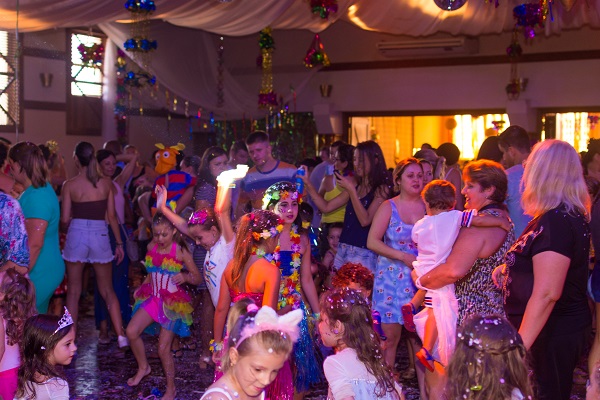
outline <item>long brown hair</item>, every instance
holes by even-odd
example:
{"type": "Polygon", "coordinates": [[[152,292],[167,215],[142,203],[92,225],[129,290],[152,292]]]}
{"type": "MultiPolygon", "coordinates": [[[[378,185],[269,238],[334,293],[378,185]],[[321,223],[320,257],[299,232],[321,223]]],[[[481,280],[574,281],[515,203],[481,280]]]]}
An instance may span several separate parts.
{"type": "Polygon", "coordinates": [[[17,398],[24,397],[26,392],[33,392],[35,397],[32,383],[42,383],[37,380],[36,376],[41,376],[46,378],[61,377],[61,375],[55,366],[49,363],[48,358],[53,352],[57,344],[73,329],[72,324],[56,331],[59,326],[60,317],[51,315],[39,314],[29,318],[26,322],[22,340],[20,344],[21,356],[21,365],[18,372],[18,385],[16,395],[17,398]]]}
{"type": "Polygon", "coordinates": [[[382,397],[387,393],[392,393],[396,391],[391,371],[384,361],[380,338],[374,329],[370,303],[360,291],[344,287],[324,293],[320,299],[320,310],[328,317],[330,326],[334,325],[336,321],[340,321],[344,326],[344,333],[341,340],[347,347],[355,350],[358,358],[365,366],[368,372],[372,374],[377,381],[374,396],[382,397]]]}
{"type": "Polygon", "coordinates": [[[100,173],[99,173],[97,160],[95,156],[95,152],[94,148],[92,144],[88,142],[82,141],[77,144],[75,148],[75,155],[79,162],[82,167],[87,167],[86,176],[88,180],[92,183],[94,187],[97,187],[97,183],[100,179],[100,173]]]}
{"type": "Polygon", "coordinates": [[[32,282],[26,277],[20,274],[11,268],[6,271],[0,284],[0,292],[5,296],[0,304],[0,315],[6,322],[6,328],[7,344],[12,345],[19,343],[23,335],[24,324],[28,318],[36,314],[35,301],[35,289],[32,282]]]}
{"type": "Polygon", "coordinates": [[[519,389],[525,398],[532,399],[533,391],[528,376],[529,369],[525,360],[526,351],[521,338],[517,331],[504,317],[497,315],[474,315],[466,319],[459,331],[455,350],[447,369],[448,376],[447,389],[448,399],[511,399],[511,394],[514,388],[519,389]]]}
{"type": "Polygon", "coordinates": [[[246,263],[251,256],[253,247],[262,245],[268,240],[263,237],[256,238],[254,234],[259,234],[265,231],[271,232],[276,229],[278,225],[282,224],[281,220],[277,215],[270,211],[264,210],[256,210],[251,213],[246,214],[240,218],[237,229],[237,234],[235,244],[234,256],[232,260],[232,286],[236,286],[242,275],[246,263]]]}
{"type": "Polygon", "coordinates": [[[29,180],[32,182],[32,186],[35,188],[43,187],[48,183],[49,173],[46,161],[40,148],[36,145],[30,142],[18,142],[10,148],[8,156],[13,162],[17,162],[24,171],[29,180]]]}

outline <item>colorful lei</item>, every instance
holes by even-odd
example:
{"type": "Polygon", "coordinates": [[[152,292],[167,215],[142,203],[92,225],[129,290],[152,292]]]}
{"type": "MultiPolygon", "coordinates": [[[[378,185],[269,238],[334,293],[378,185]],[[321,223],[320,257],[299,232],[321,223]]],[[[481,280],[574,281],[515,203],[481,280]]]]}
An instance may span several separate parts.
{"type": "Polygon", "coordinates": [[[279,268],[280,264],[280,247],[278,244],[275,249],[273,254],[268,254],[262,249],[255,246],[253,246],[251,255],[256,255],[260,258],[264,258],[268,261],[274,265],[279,268]]]}
{"type": "Polygon", "coordinates": [[[280,284],[280,296],[278,304],[278,309],[291,305],[294,310],[299,308],[302,300],[301,294],[300,277],[301,255],[301,236],[298,232],[298,226],[294,224],[290,232],[292,259],[290,263],[292,267],[293,273],[289,276],[281,279],[280,284]]]}

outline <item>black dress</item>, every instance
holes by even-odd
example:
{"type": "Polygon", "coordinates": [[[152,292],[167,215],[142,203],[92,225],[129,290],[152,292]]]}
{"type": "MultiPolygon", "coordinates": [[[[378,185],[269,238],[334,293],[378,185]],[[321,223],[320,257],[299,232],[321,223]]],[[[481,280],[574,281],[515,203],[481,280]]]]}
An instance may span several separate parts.
{"type": "MultiPolygon", "coordinates": [[[[552,399],[569,400],[572,384],[572,373],[584,348],[591,326],[591,317],[586,294],[590,241],[589,225],[584,216],[576,212],[567,212],[565,207],[561,205],[532,220],[523,233],[506,255],[506,263],[509,270],[509,276],[505,283],[505,310],[508,318],[516,328],[520,327],[526,307],[531,295],[534,281],[533,270],[533,256],[548,251],[556,252],[571,259],[561,296],[555,305],[546,323],[530,349],[530,354],[538,392],[538,399],[543,400],[552,399]]],[[[544,273],[553,274],[553,265],[546,265],[544,273]]]]}

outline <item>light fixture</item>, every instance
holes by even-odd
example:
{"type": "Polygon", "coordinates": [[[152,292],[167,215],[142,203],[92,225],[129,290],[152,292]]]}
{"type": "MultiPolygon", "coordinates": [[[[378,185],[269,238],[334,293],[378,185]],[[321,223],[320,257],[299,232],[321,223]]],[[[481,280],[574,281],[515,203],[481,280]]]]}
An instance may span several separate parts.
{"type": "Polygon", "coordinates": [[[51,87],[53,78],[53,74],[51,73],[40,73],[40,78],[42,87],[47,88],[51,87]]]}
{"type": "Polygon", "coordinates": [[[320,88],[321,97],[326,98],[330,97],[332,89],[332,85],[328,84],[322,84],[321,83],[320,88]]]}

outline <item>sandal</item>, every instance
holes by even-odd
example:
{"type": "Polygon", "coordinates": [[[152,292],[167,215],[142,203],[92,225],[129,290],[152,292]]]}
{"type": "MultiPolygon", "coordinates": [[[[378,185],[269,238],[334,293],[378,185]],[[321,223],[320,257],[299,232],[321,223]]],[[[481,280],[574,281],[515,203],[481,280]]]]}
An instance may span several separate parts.
{"type": "Polygon", "coordinates": [[[434,359],[426,348],[422,347],[420,351],[416,353],[416,355],[417,359],[431,372],[435,372],[434,371],[433,363],[434,359]],[[430,364],[429,361],[433,361],[430,364]]]}
{"type": "Polygon", "coordinates": [[[415,332],[416,330],[416,326],[415,326],[413,317],[416,312],[414,305],[411,303],[407,303],[401,307],[401,313],[403,318],[404,326],[409,332],[415,332]]]}
{"type": "Polygon", "coordinates": [[[171,350],[173,354],[173,357],[177,359],[180,358],[182,358],[183,354],[183,348],[180,348],[176,350],[171,350]]]}

